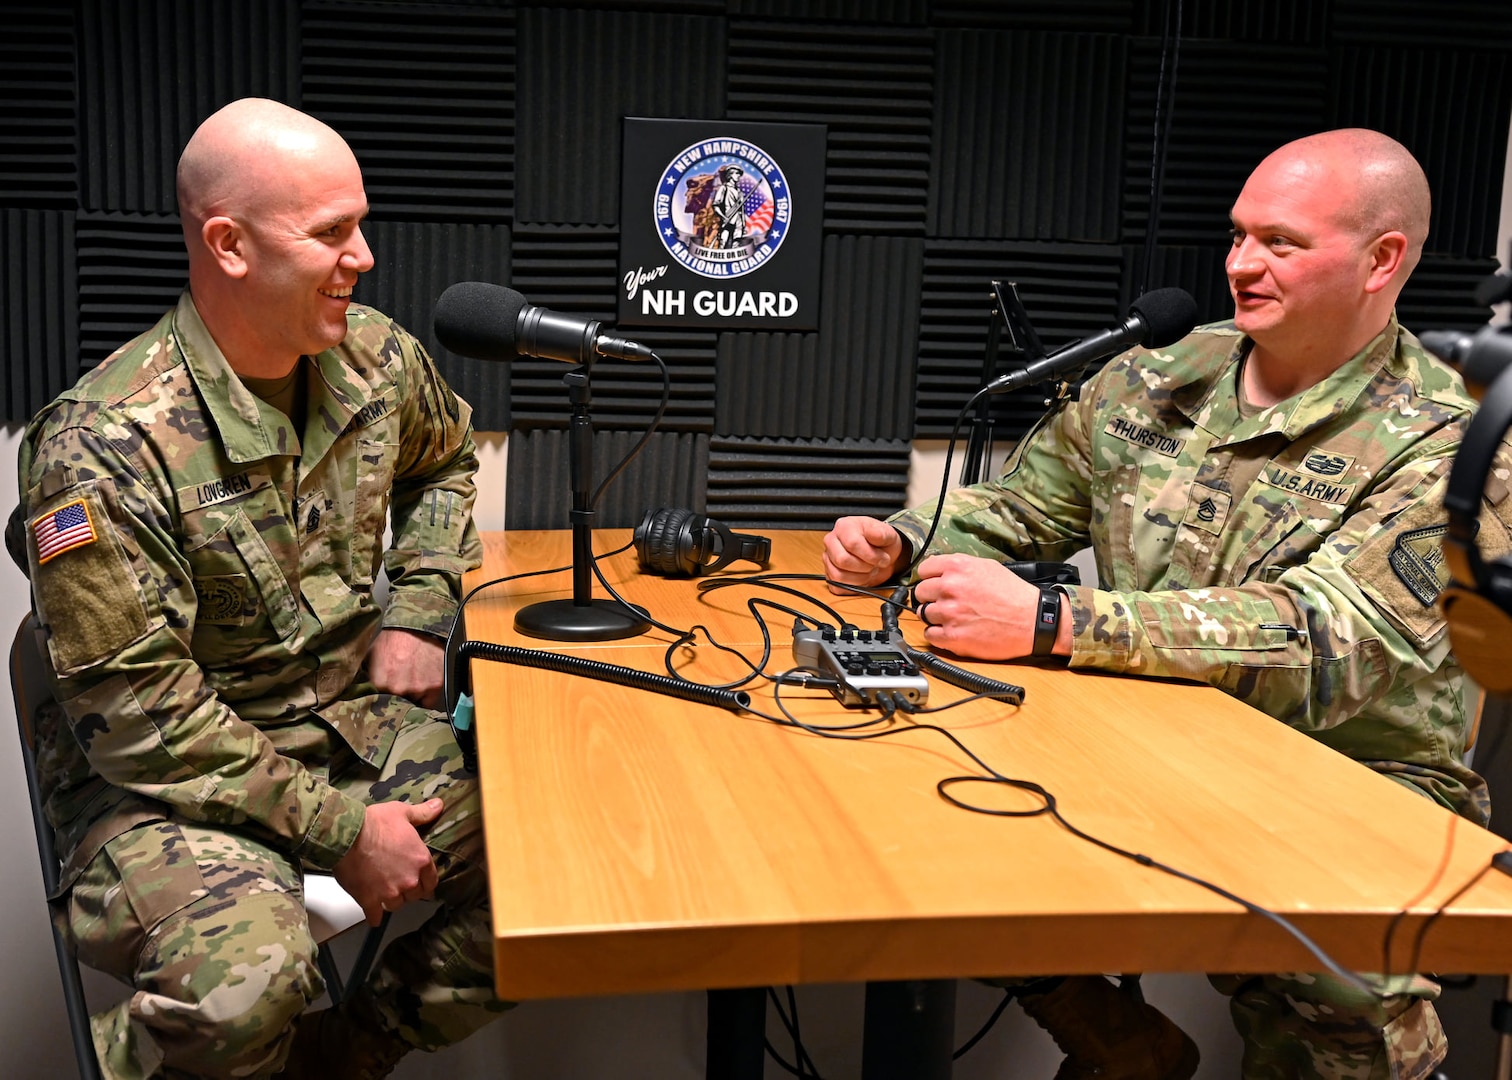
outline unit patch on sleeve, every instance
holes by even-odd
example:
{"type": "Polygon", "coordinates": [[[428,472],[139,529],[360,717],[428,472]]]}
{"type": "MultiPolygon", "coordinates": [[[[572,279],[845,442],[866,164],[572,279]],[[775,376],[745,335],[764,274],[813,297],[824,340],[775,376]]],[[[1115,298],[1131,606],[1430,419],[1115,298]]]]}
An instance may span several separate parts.
{"type": "Polygon", "coordinates": [[[68,503],[33,520],[32,530],[37,549],[38,566],[67,551],[93,543],[98,538],[83,498],[68,503]]]}
{"type": "Polygon", "coordinates": [[[1448,529],[1448,523],[1411,530],[1399,536],[1388,558],[1389,565],[1408,590],[1426,607],[1433,605],[1441,590],[1448,584],[1449,572],[1443,556],[1441,539],[1448,529]]]}

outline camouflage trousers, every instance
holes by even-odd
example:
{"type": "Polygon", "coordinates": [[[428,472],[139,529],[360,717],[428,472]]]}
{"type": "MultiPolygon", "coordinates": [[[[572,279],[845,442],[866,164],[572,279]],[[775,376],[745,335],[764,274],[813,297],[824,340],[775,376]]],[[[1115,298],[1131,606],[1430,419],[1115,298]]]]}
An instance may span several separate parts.
{"type": "MultiPolygon", "coordinates": [[[[130,998],[90,1019],[103,1074],[115,1080],[193,1077],[263,1077],[279,1071],[286,1055],[294,1018],[324,992],[303,900],[301,870],[288,856],[240,832],[173,819],[144,824],[110,841],[82,872],[67,899],[66,922],[80,960],[133,986],[130,998]]],[[[464,1038],[508,1008],[493,992],[492,940],[477,783],[462,776],[460,754],[447,723],[431,721],[401,729],[381,772],[345,753],[332,764],[331,783],[364,802],[445,800],[440,819],[421,830],[438,869],[437,910],[422,927],[388,943],[366,986],[388,1028],[417,1049],[433,1050],[464,1038]]]]}
{"type": "MultiPolygon", "coordinates": [[[[1368,994],[1330,974],[1291,973],[1271,975],[1213,975],[1208,980],[1230,999],[1230,1012],[1244,1045],[1240,1076],[1245,1080],[1427,1080],[1447,1055],[1447,1042],[1431,1002],[1439,996],[1439,985],[1421,976],[1393,976],[1383,996],[1368,994]]],[[[981,981],[1010,990],[1025,989],[1042,980],[1035,978],[994,978],[981,981]]]]}
{"type": "MultiPolygon", "coordinates": [[[[1230,1013],[1244,1043],[1241,1076],[1246,1080],[1427,1080],[1447,1055],[1447,1041],[1432,1003],[1441,993],[1437,984],[1421,976],[1392,977],[1384,996],[1370,994],[1330,974],[1291,973],[1271,975],[1210,975],[1211,984],[1230,997],[1230,1013]]],[[[1379,982],[1380,976],[1365,976],[1379,982]]]]}

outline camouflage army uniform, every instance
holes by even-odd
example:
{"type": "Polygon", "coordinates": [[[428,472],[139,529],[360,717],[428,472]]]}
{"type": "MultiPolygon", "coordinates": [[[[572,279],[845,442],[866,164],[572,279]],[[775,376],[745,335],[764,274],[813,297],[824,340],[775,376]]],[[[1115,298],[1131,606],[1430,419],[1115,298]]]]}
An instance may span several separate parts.
{"type": "Polygon", "coordinates": [[[476,462],[467,406],[454,396],[415,339],[374,310],[352,306],[347,340],[305,364],[307,416],[303,433],[240,384],[185,294],[155,327],[117,352],[36,417],[25,433],[19,465],[23,505],[7,539],[24,555],[61,705],[39,722],[39,759],[49,814],[65,856],[63,918],[82,959],[133,984],[136,994],[92,1023],[107,1076],[265,1075],[282,1061],[291,1018],[322,990],[301,897],[300,866],[330,871],[358,836],[367,802],[443,797],[444,815],[423,831],[439,870],[441,906],[424,928],[391,944],[371,982],[383,1021],[410,1044],[430,1049],[467,1035],[503,1008],[492,996],[491,943],[476,786],[464,778],[445,717],[371,687],[363,662],[380,628],[399,627],[441,637],[451,624],[462,571],[478,564],[482,548],[471,520],[476,462]],[[372,595],[380,563],[392,584],[386,609],[372,595]],[[391,509],[394,535],[387,553],[381,543],[391,509]]]}
{"type": "MultiPolygon", "coordinates": [[[[1228,323],[1202,327],[1169,349],[1131,352],[1112,362],[1013,450],[998,480],[949,493],[931,551],[1060,561],[1091,544],[1102,588],[1067,586],[1074,633],[1070,666],[1207,682],[1480,824],[1489,818],[1485,784],[1462,761],[1467,731],[1462,672],[1451,656],[1445,624],[1434,602],[1448,575],[1439,551],[1446,520],[1442,498],[1453,456],[1473,405],[1455,374],[1428,354],[1393,318],[1385,331],[1335,373],[1291,399],[1241,417],[1236,382],[1251,343],[1228,323]]],[[[1413,1063],[1402,1076],[1426,1075],[1444,1043],[1430,1004],[1437,987],[1419,978],[1382,1003],[1324,975],[1214,979],[1232,998],[1236,1021],[1246,1040],[1246,1077],[1384,1077],[1383,1032],[1392,1060],[1413,1063]]],[[[928,529],[932,505],[891,519],[917,551],[928,529]]],[[[1506,549],[1505,516],[1486,515],[1482,544],[1506,549]]]]}

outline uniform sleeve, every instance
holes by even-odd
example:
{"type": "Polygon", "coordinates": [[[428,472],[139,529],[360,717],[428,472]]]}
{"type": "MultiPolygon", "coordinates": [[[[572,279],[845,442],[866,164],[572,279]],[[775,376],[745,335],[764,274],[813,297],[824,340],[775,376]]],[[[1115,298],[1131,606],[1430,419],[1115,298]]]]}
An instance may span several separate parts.
{"type": "MultiPolygon", "coordinates": [[[[1434,600],[1448,579],[1439,548],[1446,523],[1442,499],[1455,441],[1450,433],[1430,439],[1373,479],[1373,491],[1342,521],[1314,527],[1296,501],[1277,508],[1284,516],[1275,545],[1229,586],[1141,592],[1068,586],[1073,628],[1072,667],[1209,683],[1294,726],[1316,732],[1336,726],[1383,697],[1406,709],[1423,703],[1416,688],[1444,665],[1450,644],[1434,600]]],[[[1093,530],[1091,451],[1096,380],[1091,381],[1076,404],[1064,408],[1020,441],[997,481],[950,492],[930,552],[960,552],[992,558],[1063,560],[1088,546],[1093,530]]],[[[890,519],[917,550],[927,533],[934,506],[928,504],[890,519]]],[[[1455,708],[1447,699],[1430,707],[1455,708]]]]}
{"type": "Polygon", "coordinates": [[[476,497],[477,456],[470,421],[471,408],[451,391],[422,346],[407,334],[399,332],[406,384],[401,395],[401,445],[395,475],[391,514],[393,542],[383,559],[391,587],[384,625],[444,636],[449,632],[460,595],[461,575],[482,563],[482,545],[471,515],[476,497]]]}
{"type": "MultiPolygon", "coordinates": [[[[940,523],[929,543],[930,554],[961,553],[996,559],[1063,561],[1089,546],[1091,456],[1086,405],[1078,400],[1048,414],[1017,443],[996,480],[948,491],[941,508],[940,523]]],[[[915,552],[920,550],[936,513],[934,501],[890,517],[889,522],[903,534],[915,552]]]]}
{"type": "Polygon", "coordinates": [[[73,735],[94,770],[108,783],[158,801],[187,819],[226,825],[259,825],[274,844],[320,868],[335,866],[362,828],[364,806],[295,761],[279,754],[262,731],[241,719],[208,686],[189,649],[197,603],[189,565],[181,553],[164,500],[168,494],[154,487],[128,449],[130,432],[118,428],[123,440],[111,440],[86,427],[64,427],[35,447],[23,446],[21,469],[26,556],[37,614],[46,630],[57,693],[73,735]]]}
{"type": "Polygon", "coordinates": [[[1144,592],[1114,592],[1085,587],[1068,587],[1073,615],[1073,666],[1210,683],[1303,731],[1322,732],[1351,718],[1373,701],[1396,698],[1396,705],[1411,707],[1415,685],[1439,671],[1450,645],[1436,600],[1448,577],[1440,547],[1447,520],[1442,501],[1452,458],[1427,455],[1391,471],[1351,515],[1320,539],[1294,505],[1282,510],[1293,519],[1274,548],[1263,555],[1248,579],[1226,587],[1144,592]]]}

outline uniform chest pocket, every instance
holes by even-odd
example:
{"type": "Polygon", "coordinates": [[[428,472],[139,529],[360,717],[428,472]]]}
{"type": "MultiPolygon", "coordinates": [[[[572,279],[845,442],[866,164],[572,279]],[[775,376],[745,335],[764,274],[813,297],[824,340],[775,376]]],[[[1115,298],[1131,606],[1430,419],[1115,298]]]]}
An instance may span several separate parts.
{"type": "Polygon", "coordinates": [[[1252,580],[1273,582],[1287,570],[1306,562],[1322,545],[1325,535],[1314,527],[1294,503],[1287,503],[1279,513],[1270,517],[1245,545],[1233,564],[1234,571],[1229,583],[1236,586],[1252,580]]]}
{"type": "Polygon", "coordinates": [[[373,438],[358,438],[356,445],[356,471],[353,487],[354,494],[352,546],[352,571],[355,582],[371,585],[376,576],[386,527],[398,447],[395,443],[373,438]]]}
{"type": "Polygon", "coordinates": [[[218,530],[187,548],[186,555],[193,569],[193,586],[197,597],[196,636],[198,646],[199,626],[238,628],[237,636],[253,647],[270,633],[282,641],[294,635],[299,626],[298,604],[293,589],[265,539],[240,506],[228,514],[222,511],[223,522],[218,530]]]}

